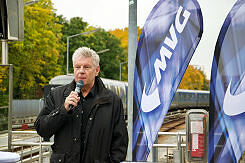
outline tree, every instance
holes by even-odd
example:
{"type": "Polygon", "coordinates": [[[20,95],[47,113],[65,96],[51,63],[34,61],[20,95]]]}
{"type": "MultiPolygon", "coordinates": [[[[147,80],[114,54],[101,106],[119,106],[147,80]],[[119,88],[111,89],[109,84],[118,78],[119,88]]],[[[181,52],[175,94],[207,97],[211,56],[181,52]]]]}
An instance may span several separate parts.
{"type": "MultiPolygon", "coordinates": [[[[123,29],[117,29],[109,31],[109,32],[118,38],[121,42],[121,46],[126,50],[128,50],[128,28],[126,27],[123,29]]],[[[139,39],[141,34],[142,28],[137,27],[137,43],[139,39]]]]}
{"type": "MultiPolygon", "coordinates": [[[[128,29],[127,27],[123,29],[117,29],[109,31],[112,34],[118,38],[121,42],[121,46],[123,49],[123,55],[122,59],[124,60],[120,60],[120,63],[128,61],[128,29]]],[[[128,79],[128,64],[122,64],[122,79],[123,81],[127,81],[128,79]]],[[[137,41],[139,40],[142,29],[142,28],[137,27],[137,41]]]]}
{"type": "Polygon", "coordinates": [[[122,61],[123,59],[123,49],[120,45],[120,40],[118,39],[113,35],[106,31],[101,29],[101,30],[88,37],[86,41],[86,46],[90,47],[96,51],[98,51],[97,52],[102,50],[109,49],[109,51],[104,53],[99,54],[100,56],[100,65],[101,67],[100,76],[103,77],[118,80],[119,80],[119,73],[120,69],[119,68],[121,59],[122,61]]]}
{"type": "MultiPolygon", "coordinates": [[[[68,21],[64,18],[62,16],[58,16],[59,20],[59,23],[63,26],[62,29],[63,36],[62,37],[62,41],[66,46],[67,48],[67,37],[77,34],[81,33],[87,30],[88,24],[88,23],[83,21],[82,18],[78,17],[71,18],[70,21],[68,21]]],[[[81,46],[84,43],[80,40],[83,40],[83,36],[79,36],[69,39],[69,73],[73,72],[71,71],[73,66],[72,65],[72,55],[76,49],[76,48],[81,46]]],[[[67,53],[66,50],[63,54],[64,62],[62,63],[66,63],[67,59],[67,53]]],[[[66,64],[65,64],[61,67],[63,67],[63,72],[67,71],[66,70],[66,64]]]]}
{"type": "Polygon", "coordinates": [[[42,89],[49,81],[53,76],[55,76],[61,72],[61,68],[60,64],[63,60],[63,56],[59,55],[65,50],[61,40],[62,35],[61,30],[61,25],[56,23],[55,17],[52,5],[51,0],[39,0],[39,3],[25,7],[25,28],[24,26],[25,37],[23,42],[13,42],[9,43],[9,62],[14,65],[14,98],[40,98],[42,95],[42,89]]]}
{"type": "Polygon", "coordinates": [[[209,82],[206,78],[205,74],[204,73],[201,69],[196,68],[192,65],[189,65],[185,73],[179,86],[180,89],[184,89],[199,90],[209,90],[209,82]]]}
{"type": "MultiPolygon", "coordinates": [[[[100,75],[102,77],[114,79],[119,79],[119,71],[120,59],[122,59],[122,55],[123,49],[120,45],[120,41],[113,35],[106,31],[102,29],[99,29],[99,31],[86,35],[82,35],[74,37],[70,39],[69,40],[69,73],[72,73],[73,68],[72,63],[72,55],[77,48],[84,46],[86,46],[96,51],[97,52],[107,49],[109,49],[109,51],[104,53],[99,54],[100,56],[100,64],[101,68],[100,75]]],[[[87,22],[83,22],[82,18],[76,17],[75,18],[71,18],[70,21],[66,21],[62,29],[63,35],[63,42],[66,43],[67,41],[67,37],[70,36],[81,33],[94,30],[97,29],[91,26],[90,25],[89,27],[87,22]]],[[[66,60],[66,53],[64,53],[65,58],[66,60]]]]}
{"type": "Polygon", "coordinates": [[[7,88],[5,87],[9,84],[7,82],[8,76],[8,70],[9,72],[8,66],[0,66],[0,92],[6,92],[7,88]]]}
{"type": "MultiPolygon", "coordinates": [[[[3,106],[7,106],[8,104],[8,85],[9,79],[8,81],[9,70],[9,66],[0,66],[0,107],[3,106]]],[[[1,114],[1,110],[0,108],[0,112],[1,114]]]]}

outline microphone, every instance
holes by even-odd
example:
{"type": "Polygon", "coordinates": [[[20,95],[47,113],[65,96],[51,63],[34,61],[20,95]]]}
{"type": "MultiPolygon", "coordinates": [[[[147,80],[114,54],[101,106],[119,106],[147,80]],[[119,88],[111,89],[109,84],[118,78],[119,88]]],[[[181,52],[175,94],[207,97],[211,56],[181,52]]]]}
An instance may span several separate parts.
{"type": "MultiPolygon", "coordinates": [[[[78,95],[79,94],[84,84],[82,80],[79,80],[77,84],[76,85],[75,91],[78,95]]],[[[74,106],[72,105],[70,105],[69,108],[70,111],[74,109],[74,106]]]]}

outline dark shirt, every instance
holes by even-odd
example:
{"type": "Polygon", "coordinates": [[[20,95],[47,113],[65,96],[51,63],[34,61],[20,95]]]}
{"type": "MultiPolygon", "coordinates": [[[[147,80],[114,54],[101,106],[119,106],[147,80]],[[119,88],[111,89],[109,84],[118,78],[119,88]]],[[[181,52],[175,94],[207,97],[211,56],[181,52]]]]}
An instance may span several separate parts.
{"type": "Polygon", "coordinates": [[[83,97],[82,93],[79,94],[80,98],[80,100],[81,104],[79,108],[81,109],[81,141],[82,139],[81,144],[81,157],[84,151],[84,143],[83,143],[85,139],[85,135],[86,127],[88,121],[89,115],[92,109],[92,104],[95,96],[97,92],[97,87],[95,83],[91,90],[86,97],[83,97]]]}

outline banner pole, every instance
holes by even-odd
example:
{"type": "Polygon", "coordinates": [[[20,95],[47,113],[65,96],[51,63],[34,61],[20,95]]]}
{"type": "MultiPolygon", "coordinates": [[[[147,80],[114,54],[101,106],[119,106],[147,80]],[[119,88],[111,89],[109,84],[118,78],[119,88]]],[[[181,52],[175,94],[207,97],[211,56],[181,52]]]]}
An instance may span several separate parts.
{"type": "Polygon", "coordinates": [[[133,128],[133,91],[134,75],[135,59],[136,55],[137,43],[137,0],[129,0],[129,18],[128,37],[128,109],[128,127],[129,141],[127,157],[129,161],[132,161],[132,148],[133,128]]]}

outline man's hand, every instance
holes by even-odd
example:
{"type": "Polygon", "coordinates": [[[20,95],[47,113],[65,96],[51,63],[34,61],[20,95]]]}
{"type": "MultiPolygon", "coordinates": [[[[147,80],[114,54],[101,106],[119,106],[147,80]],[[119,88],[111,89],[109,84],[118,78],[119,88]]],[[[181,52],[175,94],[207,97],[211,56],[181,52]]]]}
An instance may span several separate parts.
{"type": "Polygon", "coordinates": [[[74,91],[72,91],[68,97],[67,97],[65,101],[64,106],[67,112],[70,111],[70,106],[73,105],[71,106],[76,107],[78,103],[78,102],[80,99],[80,98],[76,92],[74,91]]]}

